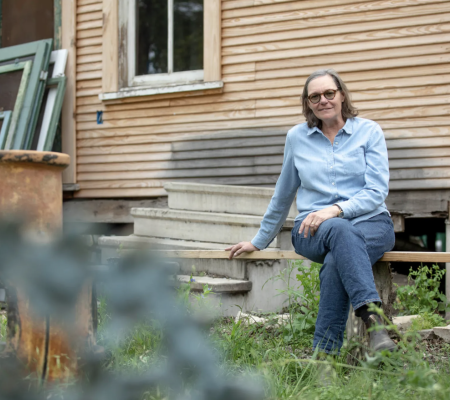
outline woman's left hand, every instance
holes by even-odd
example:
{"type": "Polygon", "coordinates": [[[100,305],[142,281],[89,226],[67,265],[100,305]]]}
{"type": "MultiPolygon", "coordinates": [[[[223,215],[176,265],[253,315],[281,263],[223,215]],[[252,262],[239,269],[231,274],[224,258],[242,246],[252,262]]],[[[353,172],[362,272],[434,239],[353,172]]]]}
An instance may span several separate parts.
{"type": "Polygon", "coordinates": [[[310,213],[303,221],[299,229],[299,235],[304,231],[304,237],[307,238],[309,232],[313,236],[318,229],[322,222],[327,220],[338,216],[340,211],[339,207],[334,205],[315,212],[310,213]]]}

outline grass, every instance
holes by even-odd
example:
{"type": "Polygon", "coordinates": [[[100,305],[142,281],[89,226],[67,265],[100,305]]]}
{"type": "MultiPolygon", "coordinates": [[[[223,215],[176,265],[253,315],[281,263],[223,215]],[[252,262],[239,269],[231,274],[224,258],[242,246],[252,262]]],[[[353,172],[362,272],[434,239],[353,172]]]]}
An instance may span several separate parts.
{"type": "MultiPolygon", "coordinates": [[[[267,399],[361,400],[434,399],[438,400],[450,398],[449,362],[450,356],[450,346],[438,340],[426,342],[415,342],[413,337],[400,342],[403,350],[394,355],[378,354],[368,356],[355,366],[348,365],[346,351],[338,358],[323,360],[318,360],[311,348],[312,334],[296,335],[293,340],[287,341],[285,330],[288,326],[268,330],[264,327],[252,325],[248,326],[228,318],[221,318],[214,323],[209,332],[209,338],[219,360],[221,371],[227,376],[254,377],[262,377],[267,399]],[[323,387],[319,371],[325,365],[330,365],[332,373],[331,386],[323,387]]],[[[114,370],[122,369],[139,372],[144,371],[160,362],[163,336],[161,329],[155,322],[150,321],[136,326],[121,345],[110,347],[111,355],[107,367],[114,370]]],[[[102,324],[109,318],[102,304],[100,308],[101,320],[99,331],[99,344],[102,344],[102,324]]]]}

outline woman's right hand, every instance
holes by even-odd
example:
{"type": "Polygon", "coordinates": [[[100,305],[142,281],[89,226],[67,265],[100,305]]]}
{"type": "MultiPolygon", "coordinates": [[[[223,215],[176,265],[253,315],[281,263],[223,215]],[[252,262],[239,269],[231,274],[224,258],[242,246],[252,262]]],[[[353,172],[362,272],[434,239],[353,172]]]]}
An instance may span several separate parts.
{"type": "Polygon", "coordinates": [[[250,242],[241,242],[237,244],[232,246],[225,249],[225,251],[230,251],[229,259],[231,260],[234,256],[238,256],[245,252],[250,252],[257,251],[261,250],[257,248],[250,242]]]}

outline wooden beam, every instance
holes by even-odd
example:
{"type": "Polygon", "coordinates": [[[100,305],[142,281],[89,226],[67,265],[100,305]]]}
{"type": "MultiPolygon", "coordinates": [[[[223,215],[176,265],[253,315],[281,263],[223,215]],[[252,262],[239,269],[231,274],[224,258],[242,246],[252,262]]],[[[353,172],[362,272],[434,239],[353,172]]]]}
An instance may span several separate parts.
{"type": "Polygon", "coordinates": [[[405,230],[405,218],[403,215],[399,214],[392,214],[391,217],[392,221],[394,225],[394,232],[404,232],[405,230]]]}
{"type": "MultiPolygon", "coordinates": [[[[450,262],[450,252],[398,252],[394,251],[385,253],[383,257],[378,261],[389,262],[450,262]]],[[[166,257],[172,258],[195,259],[227,259],[230,253],[228,251],[214,250],[165,250],[161,251],[155,251],[156,254],[166,257]]],[[[234,258],[242,260],[271,260],[276,259],[299,260],[307,260],[307,258],[297,254],[293,251],[278,251],[269,250],[249,253],[234,258]]]]}
{"type": "Polygon", "coordinates": [[[62,3],[61,15],[62,14],[61,23],[62,35],[62,48],[68,50],[68,58],[66,68],[67,85],[62,110],[62,152],[68,154],[71,159],[70,166],[63,171],[63,183],[68,183],[72,184],[76,183],[76,113],[76,14],[76,0],[64,0],[62,3]]]}
{"type": "Polygon", "coordinates": [[[208,0],[204,2],[204,58],[204,82],[220,81],[222,76],[221,73],[221,0],[208,0]]]}
{"type": "Polygon", "coordinates": [[[103,71],[102,82],[102,87],[103,93],[113,92],[117,92],[119,88],[119,53],[118,20],[118,0],[103,0],[103,60],[102,67],[103,71]]]}

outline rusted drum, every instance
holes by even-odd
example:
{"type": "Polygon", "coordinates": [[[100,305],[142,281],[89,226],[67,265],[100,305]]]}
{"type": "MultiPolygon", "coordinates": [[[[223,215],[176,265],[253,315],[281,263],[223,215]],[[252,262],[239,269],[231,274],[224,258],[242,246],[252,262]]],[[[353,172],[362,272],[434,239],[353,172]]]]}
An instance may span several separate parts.
{"type": "MultiPolygon", "coordinates": [[[[59,153],[17,150],[0,150],[0,218],[18,218],[23,225],[29,237],[46,242],[58,237],[62,232],[62,171],[69,165],[70,159],[68,155],[59,153]]],[[[69,342],[64,326],[56,324],[49,315],[45,320],[38,320],[31,312],[27,295],[15,286],[13,282],[7,282],[8,326],[8,341],[6,349],[16,354],[38,378],[53,380],[63,380],[70,377],[77,369],[77,352],[69,342]]],[[[92,282],[87,282],[79,298],[77,306],[77,323],[89,343],[94,344],[92,316],[92,282]]]]}

